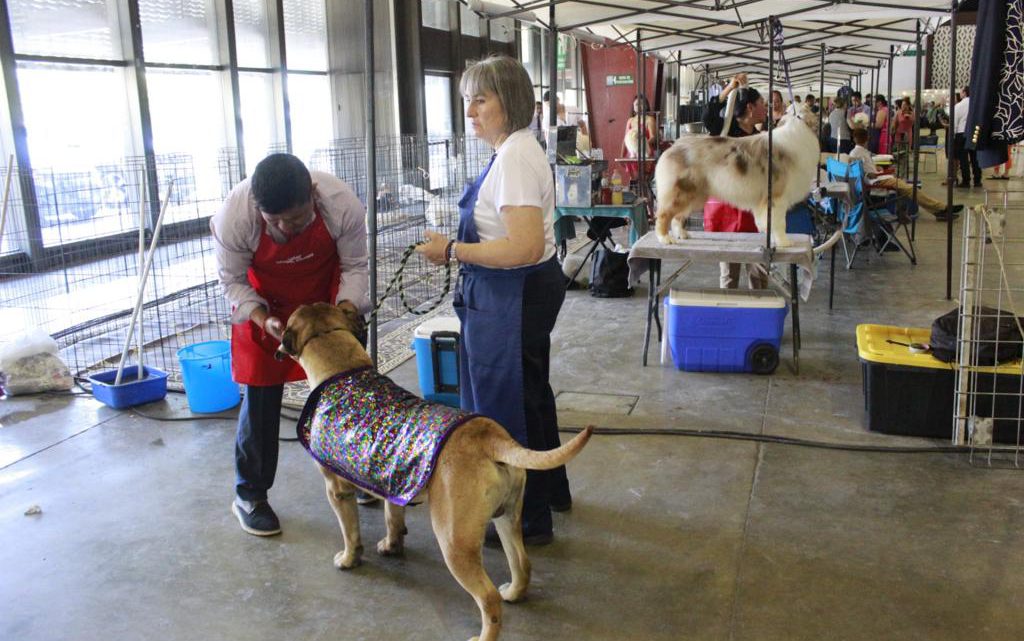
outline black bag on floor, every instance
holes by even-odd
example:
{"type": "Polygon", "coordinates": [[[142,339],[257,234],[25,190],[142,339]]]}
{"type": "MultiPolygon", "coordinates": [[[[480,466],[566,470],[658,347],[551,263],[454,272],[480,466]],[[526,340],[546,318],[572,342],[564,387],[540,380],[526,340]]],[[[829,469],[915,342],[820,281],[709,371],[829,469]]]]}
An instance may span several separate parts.
{"type": "MultiPolygon", "coordinates": [[[[974,346],[973,366],[989,366],[1021,358],[1024,341],[1013,314],[983,306],[975,307],[974,315],[981,328],[976,328],[977,336],[974,346]]],[[[960,309],[955,309],[934,320],[932,326],[930,340],[931,353],[940,361],[951,362],[957,358],[957,342],[960,309]]]]}
{"type": "Polygon", "coordinates": [[[592,296],[605,298],[624,297],[632,296],[634,290],[629,287],[628,277],[629,271],[627,263],[628,254],[614,252],[606,249],[602,246],[597,248],[592,257],[590,291],[592,296]]]}

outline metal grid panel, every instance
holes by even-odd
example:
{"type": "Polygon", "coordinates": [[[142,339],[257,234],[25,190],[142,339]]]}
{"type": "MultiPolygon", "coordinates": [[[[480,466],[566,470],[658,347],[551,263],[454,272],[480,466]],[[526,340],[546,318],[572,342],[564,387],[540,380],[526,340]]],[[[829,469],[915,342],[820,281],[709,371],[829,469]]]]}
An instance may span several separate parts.
{"type": "Polygon", "coordinates": [[[972,462],[990,465],[1024,467],[1024,372],[1020,358],[993,368],[994,354],[1002,361],[1008,354],[1019,354],[1024,346],[1023,331],[1016,311],[1024,301],[1024,231],[1016,222],[1024,211],[1024,192],[986,192],[986,205],[969,209],[965,217],[962,240],[964,257],[961,273],[953,429],[953,442],[972,446],[972,462]],[[998,333],[992,329],[997,325],[1003,329],[998,333]]]}

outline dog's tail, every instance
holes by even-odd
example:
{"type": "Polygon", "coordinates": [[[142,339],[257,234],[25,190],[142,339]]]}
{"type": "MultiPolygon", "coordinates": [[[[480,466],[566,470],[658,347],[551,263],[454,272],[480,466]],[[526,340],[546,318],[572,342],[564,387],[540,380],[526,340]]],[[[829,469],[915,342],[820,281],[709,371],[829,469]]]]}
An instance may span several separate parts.
{"type": "Polygon", "coordinates": [[[524,448],[510,437],[493,441],[490,455],[493,460],[513,466],[525,469],[538,470],[549,470],[563,465],[577,455],[588,442],[594,430],[593,426],[587,426],[568,442],[553,450],[541,451],[524,448]]]}

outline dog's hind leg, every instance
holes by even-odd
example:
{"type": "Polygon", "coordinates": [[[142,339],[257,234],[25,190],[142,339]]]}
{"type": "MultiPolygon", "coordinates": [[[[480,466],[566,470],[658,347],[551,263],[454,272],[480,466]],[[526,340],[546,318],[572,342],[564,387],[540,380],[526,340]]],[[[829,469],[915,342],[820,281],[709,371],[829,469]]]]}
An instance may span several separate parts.
{"type": "Polygon", "coordinates": [[[344,548],[334,556],[334,566],[343,570],[354,568],[361,564],[362,547],[357,505],[355,497],[355,487],[329,470],[317,465],[325,479],[327,498],[338,520],[343,538],[344,548]]]}
{"type": "Polygon", "coordinates": [[[522,533],[522,507],[525,484],[525,476],[521,470],[514,469],[520,476],[518,480],[513,480],[515,498],[508,501],[503,514],[494,519],[495,526],[505,552],[511,575],[511,581],[501,586],[499,592],[505,601],[513,603],[524,600],[531,576],[531,565],[524,545],[522,533]]]}
{"type": "Polygon", "coordinates": [[[404,551],[404,536],[407,532],[405,524],[405,507],[386,501],[384,506],[387,535],[377,543],[377,552],[383,556],[401,556],[404,551]]]}
{"type": "Polygon", "coordinates": [[[431,523],[447,566],[455,579],[474,599],[480,611],[482,628],[479,637],[473,637],[470,641],[496,641],[502,626],[502,598],[483,568],[481,550],[486,524],[486,519],[471,518],[476,515],[471,511],[467,514],[460,509],[455,511],[451,501],[435,500],[436,495],[432,491],[430,503],[431,523]]]}

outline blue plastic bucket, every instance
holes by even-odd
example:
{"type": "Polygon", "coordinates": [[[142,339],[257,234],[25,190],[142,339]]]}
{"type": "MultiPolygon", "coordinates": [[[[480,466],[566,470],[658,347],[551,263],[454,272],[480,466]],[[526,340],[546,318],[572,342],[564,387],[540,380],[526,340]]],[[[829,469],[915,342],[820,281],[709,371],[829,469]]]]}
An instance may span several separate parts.
{"type": "Polygon", "coordinates": [[[183,347],[176,353],[181,366],[187,401],[192,413],[214,413],[234,407],[240,402],[240,387],[232,380],[230,361],[230,343],[226,341],[207,341],[183,347]]]}

